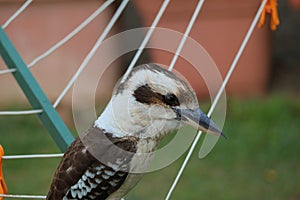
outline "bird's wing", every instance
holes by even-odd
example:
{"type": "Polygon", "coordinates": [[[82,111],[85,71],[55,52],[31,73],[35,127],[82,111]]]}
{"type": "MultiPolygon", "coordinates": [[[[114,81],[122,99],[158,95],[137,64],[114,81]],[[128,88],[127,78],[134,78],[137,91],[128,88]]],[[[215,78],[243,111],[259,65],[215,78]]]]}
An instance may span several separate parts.
{"type": "Polygon", "coordinates": [[[129,163],[133,154],[127,153],[129,152],[135,153],[137,139],[133,137],[119,138],[115,138],[99,129],[94,127],[89,129],[83,138],[77,138],[70,146],[65,153],[58,167],[48,193],[47,198],[48,200],[69,199],[104,199],[106,198],[120,187],[128,175],[129,163]]]}

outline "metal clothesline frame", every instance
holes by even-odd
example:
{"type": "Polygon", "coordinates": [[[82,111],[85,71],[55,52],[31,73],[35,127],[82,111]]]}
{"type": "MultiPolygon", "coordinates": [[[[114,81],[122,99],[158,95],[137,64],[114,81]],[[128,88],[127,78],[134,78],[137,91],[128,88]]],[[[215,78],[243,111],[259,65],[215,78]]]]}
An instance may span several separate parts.
{"type": "Polygon", "coordinates": [[[0,28],[0,53],[2,57],[8,68],[13,69],[17,69],[12,74],[18,83],[33,108],[33,109],[42,110],[43,112],[37,114],[43,124],[49,132],[56,143],[63,152],[70,145],[74,138],[72,134],[56,111],[28,68],[11,42],[2,28],[0,28]]]}

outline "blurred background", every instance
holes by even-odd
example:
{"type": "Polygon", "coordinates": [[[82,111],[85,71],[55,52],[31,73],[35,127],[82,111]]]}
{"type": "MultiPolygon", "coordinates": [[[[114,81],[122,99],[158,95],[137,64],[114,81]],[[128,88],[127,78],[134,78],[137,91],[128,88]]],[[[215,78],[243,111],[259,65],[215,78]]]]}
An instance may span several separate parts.
{"type": "MultiPolygon", "coordinates": [[[[203,160],[198,159],[199,144],[171,199],[300,199],[300,130],[300,46],[300,0],[278,0],[280,24],[276,31],[270,31],[268,19],[263,28],[256,28],[251,37],[226,88],[227,100],[227,113],[224,129],[228,139],[220,139],[211,153],[203,160]]],[[[101,5],[104,1],[64,0],[36,0],[20,16],[7,27],[5,31],[27,64],[56,43],[76,27],[101,5]]],[[[259,6],[261,0],[210,0],[205,3],[189,36],[204,47],[216,64],[223,78],[224,78],[259,6]]],[[[48,57],[35,65],[31,71],[51,101],[54,102],[78,68],[122,1],[116,1],[68,42],[48,57]]],[[[60,152],[58,148],[36,116],[0,116],[0,141],[7,155],[60,152]]],[[[2,166],[10,194],[46,194],[59,159],[26,159],[24,160],[5,160],[2,166]]],[[[147,174],[137,187],[125,199],[163,199],[167,192],[182,162],[182,158],[169,166],[159,171],[147,174]]],[[[163,1],[131,0],[107,38],[123,31],[135,28],[150,26],[163,1]]],[[[99,83],[96,98],[99,114],[109,99],[114,85],[123,74],[136,52],[132,51],[116,59],[105,72],[99,83]]],[[[194,0],[185,1],[173,0],[169,4],[158,26],[178,31],[184,33],[186,27],[198,2],[194,0]]],[[[11,74],[0,75],[0,110],[19,110],[32,108],[11,74]]],[[[174,67],[190,82],[197,93],[200,105],[206,112],[209,108],[210,102],[208,90],[201,76],[196,76],[194,70],[187,61],[180,57],[174,67]]],[[[137,63],[155,62],[168,66],[172,59],[173,53],[155,49],[146,49],[137,63]]],[[[70,90],[59,106],[57,110],[72,132],[76,135],[72,115],[72,90],[70,90]]],[[[16,0],[0,0],[0,25],[4,23],[24,2],[16,0]]],[[[101,69],[101,61],[111,53],[127,45],[127,41],[117,43],[104,53],[97,52],[89,64],[94,70],[101,69]]],[[[0,70],[8,69],[0,59],[0,70]]],[[[150,40],[154,43],[163,42],[150,40]]]]}

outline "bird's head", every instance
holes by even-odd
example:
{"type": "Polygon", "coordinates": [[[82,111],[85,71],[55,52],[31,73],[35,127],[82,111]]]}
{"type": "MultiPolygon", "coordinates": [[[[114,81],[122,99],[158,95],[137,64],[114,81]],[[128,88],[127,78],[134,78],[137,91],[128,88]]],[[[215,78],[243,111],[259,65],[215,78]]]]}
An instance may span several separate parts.
{"type": "Polygon", "coordinates": [[[207,116],[199,107],[196,95],[192,88],[188,83],[171,72],[155,64],[146,64],[135,67],[131,73],[123,83],[119,84],[115,90],[111,100],[105,110],[95,123],[95,125],[113,134],[117,137],[129,135],[134,135],[140,137],[153,137],[160,138],[164,135],[179,128],[180,124],[187,124],[199,130],[218,135],[223,135],[221,131],[207,116]]]}

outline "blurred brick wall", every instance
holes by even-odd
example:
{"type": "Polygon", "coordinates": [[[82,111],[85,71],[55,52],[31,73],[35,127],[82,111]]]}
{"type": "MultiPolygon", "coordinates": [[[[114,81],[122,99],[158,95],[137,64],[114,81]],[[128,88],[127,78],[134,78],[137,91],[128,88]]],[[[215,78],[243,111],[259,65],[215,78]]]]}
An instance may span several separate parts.
{"type": "MultiPolygon", "coordinates": [[[[92,0],[88,1],[78,0],[74,1],[66,0],[59,1],[39,0],[34,2],[5,30],[27,64],[61,39],[99,7],[104,2],[92,0]]],[[[202,45],[208,52],[216,63],[223,77],[225,76],[258,8],[260,2],[249,0],[244,1],[232,0],[211,0],[205,2],[190,36],[202,45]]],[[[33,73],[51,101],[55,100],[75,72],[111,17],[112,11],[108,9],[100,15],[89,25],[62,47],[31,69],[33,73]]],[[[250,40],[226,89],[227,93],[239,96],[250,96],[264,94],[269,74],[270,48],[268,27],[261,29],[256,29],[250,40]]],[[[180,0],[172,0],[167,8],[158,26],[176,30],[183,33],[198,1],[192,0],[188,3],[180,0]]],[[[0,75],[0,88],[1,94],[0,103],[21,102],[26,101],[12,76],[13,75],[0,75]]],[[[196,76],[193,70],[185,60],[180,58],[174,67],[187,77],[200,96],[207,96],[208,92],[205,85],[200,76],[196,76]]],[[[138,10],[145,26],[150,26],[163,0],[151,1],[151,7],[148,0],[133,0],[132,2],[138,10]]],[[[101,90],[96,94],[99,99],[108,99],[119,72],[118,63],[114,63],[106,73],[105,79],[101,79],[101,90]]],[[[21,5],[22,1],[8,1],[0,0],[0,23],[3,24],[21,5]]],[[[154,51],[149,53],[155,62],[169,65],[173,54],[166,52],[154,51]]],[[[95,55],[90,64],[101,69],[101,61],[108,53],[95,55]]],[[[64,105],[71,105],[71,91],[63,101],[64,105]]],[[[119,47],[115,44],[110,51],[114,51],[119,47]]],[[[0,69],[7,69],[1,61],[0,69]]]]}

